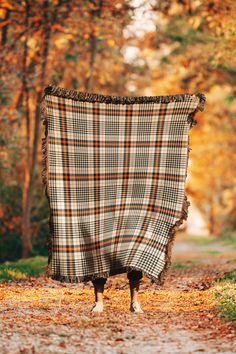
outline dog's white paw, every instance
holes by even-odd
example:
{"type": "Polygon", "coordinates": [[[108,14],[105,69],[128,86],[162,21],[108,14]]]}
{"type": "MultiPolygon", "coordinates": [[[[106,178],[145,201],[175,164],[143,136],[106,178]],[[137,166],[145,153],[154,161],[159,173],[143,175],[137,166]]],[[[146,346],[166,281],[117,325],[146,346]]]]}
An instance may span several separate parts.
{"type": "Polygon", "coordinates": [[[143,313],[143,310],[142,310],[140,305],[138,301],[133,301],[132,303],[131,301],[130,307],[130,311],[132,312],[139,313],[143,313]]]}
{"type": "Polygon", "coordinates": [[[104,306],[103,307],[103,302],[101,301],[97,302],[96,301],[93,305],[92,310],[91,308],[91,312],[103,312],[104,306]]]}

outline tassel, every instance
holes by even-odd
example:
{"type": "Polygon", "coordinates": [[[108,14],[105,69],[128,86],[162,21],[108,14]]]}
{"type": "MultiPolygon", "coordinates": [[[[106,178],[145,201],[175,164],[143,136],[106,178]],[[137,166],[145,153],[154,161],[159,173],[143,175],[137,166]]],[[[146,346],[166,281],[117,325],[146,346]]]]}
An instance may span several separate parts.
{"type": "MultiPolygon", "coordinates": [[[[51,95],[70,99],[91,102],[111,103],[118,104],[123,104],[146,103],[151,103],[149,102],[158,103],[162,103],[179,102],[188,100],[190,101],[194,95],[189,93],[161,96],[119,96],[107,95],[77,91],[77,90],[63,88],[52,84],[45,87],[43,97],[47,95],[51,95]]],[[[196,94],[200,99],[199,106],[200,110],[204,104],[204,95],[200,93],[196,94]]]]}
{"type": "MultiPolygon", "coordinates": [[[[48,173],[47,164],[47,155],[48,133],[48,128],[47,113],[45,97],[45,92],[41,99],[40,104],[40,117],[43,124],[45,128],[44,131],[44,137],[42,137],[42,170],[41,175],[45,190],[45,194],[49,203],[48,183],[48,179],[47,177],[48,173]]],[[[46,241],[46,245],[48,250],[48,264],[45,271],[45,276],[50,276],[51,272],[52,249],[52,222],[50,217],[49,219],[48,225],[49,227],[49,231],[47,235],[46,241]]]]}

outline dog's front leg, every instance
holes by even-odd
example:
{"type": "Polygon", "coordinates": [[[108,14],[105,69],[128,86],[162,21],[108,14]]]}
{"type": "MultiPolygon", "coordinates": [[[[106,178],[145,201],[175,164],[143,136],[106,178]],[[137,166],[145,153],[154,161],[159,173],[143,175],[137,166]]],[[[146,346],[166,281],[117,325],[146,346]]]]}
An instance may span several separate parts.
{"type": "Polygon", "coordinates": [[[91,310],[91,312],[103,312],[104,307],[103,303],[103,299],[104,287],[106,282],[106,278],[97,278],[93,280],[92,281],[94,288],[95,301],[91,310]]]}

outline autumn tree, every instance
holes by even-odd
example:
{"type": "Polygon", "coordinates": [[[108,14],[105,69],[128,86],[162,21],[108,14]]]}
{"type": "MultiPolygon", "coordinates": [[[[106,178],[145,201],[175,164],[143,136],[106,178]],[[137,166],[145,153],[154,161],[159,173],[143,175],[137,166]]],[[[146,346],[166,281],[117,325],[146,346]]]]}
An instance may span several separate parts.
{"type": "MultiPolygon", "coordinates": [[[[50,1],[46,0],[35,1],[27,0],[23,1],[3,1],[0,6],[1,26],[1,76],[3,83],[1,110],[1,124],[4,131],[15,130],[17,143],[20,150],[18,160],[11,167],[13,171],[18,171],[15,181],[22,186],[22,217],[19,226],[19,218],[17,219],[18,225],[21,229],[23,257],[27,257],[32,249],[32,214],[39,206],[44,196],[38,197],[37,188],[40,184],[40,169],[37,162],[41,159],[41,152],[38,148],[40,135],[40,100],[43,89],[48,83],[52,83],[83,90],[98,90],[109,87],[115,91],[120,82],[124,83],[125,75],[119,75],[122,71],[122,54],[120,50],[123,39],[122,30],[131,19],[132,15],[132,8],[128,2],[97,0],[84,1],[76,0],[71,1],[59,0],[50,1]],[[117,80],[113,80],[117,74],[117,80]]],[[[8,174],[9,138],[6,132],[6,139],[2,145],[2,151],[4,158],[2,179],[11,178],[8,174]]],[[[6,206],[2,205],[3,211],[6,206]]]]}
{"type": "Polygon", "coordinates": [[[235,202],[236,198],[235,181],[236,162],[235,158],[236,142],[234,137],[236,128],[236,54],[235,38],[236,22],[236,2],[227,0],[223,3],[217,0],[209,1],[171,1],[167,0],[152,2],[152,10],[156,30],[147,31],[142,38],[132,37],[133,45],[141,49],[133,62],[135,69],[132,82],[142,94],[153,94],[158,95],[191,92],[201,92],[206,95],[207,101],[204,113],[196,117],[199,123],[190,134],[191,154],[190,152],[189,175],[187,181],[187,193],[192,196],[206,220],[210,233],[220,236],[226,229],[235,229],[235,202]]]}

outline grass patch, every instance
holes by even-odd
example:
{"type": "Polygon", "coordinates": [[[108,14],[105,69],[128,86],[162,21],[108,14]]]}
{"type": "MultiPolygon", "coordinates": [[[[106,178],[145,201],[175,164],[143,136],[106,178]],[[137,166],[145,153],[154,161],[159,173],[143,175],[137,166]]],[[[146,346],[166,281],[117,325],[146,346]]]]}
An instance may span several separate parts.
{"type": "Polygon", "coordinates": [[[232,247],[234,249],[236,249],[236,236],[231,234],[231,235],[222,236],[220,239],[221,242],[225,245],[232,247]]]}
{"type": "Polygon", "coordinates": [[[217,301],[217,303],[216,307],[221,317],[225,318],[227,320],[232,321],[236,321],[236,268],[235,270],[231,272],[226,274],[223,278],[215,282],[214,287],[214,294],[217,301]]]}
{"type": "Polygon", "coordinates": [[[231,248],[236,249],[236,235],[232,233],[228,234],[226,234],[218,237],[214,235],[204,236],[196,236],[184,234],[186,235],[182,236],[182,240],[199,245],[210,245],[213,243],[219,243],[226,246],[230,246],[231,248]]]}
{"type": "Polygon", "coordinates": [[[11,262],[6,262],[0,265],[0,281],[9,281],[14,280],[25,279],[30,276],[36,277],[44,274],[45,270],[45,266],[47,265],[47,257],[39,256],[34,256],[36,257],[32,257],[25,259],[21,259],[17,261],[11,262]]]}
{"type": "Polygon", "coordinates": [[[199,260],[195,259],[191,260],[183,261],[176,261],[172,263],[172,268],[176,270],[181,269],[188,269],[194,266],[194,265],[199,263],[199,260]]]}
{"type": "Polygon", "coordinates": [[[214,255],[220,254],[223,253],[217,250],[215,250],[211,249],[213,250],[207,250],[206,253],[214,255]]]}
{"type": "Polygon", "coordinates": [[[211,243],[219,241],[219,238],[216,237],[212,235],[210,236],[190,236],[186,237],[186,241],[199,245],[210,245],[211,243]]]}

